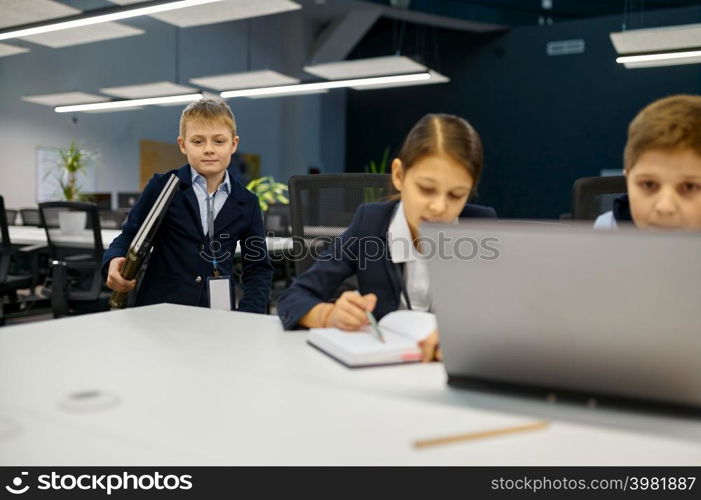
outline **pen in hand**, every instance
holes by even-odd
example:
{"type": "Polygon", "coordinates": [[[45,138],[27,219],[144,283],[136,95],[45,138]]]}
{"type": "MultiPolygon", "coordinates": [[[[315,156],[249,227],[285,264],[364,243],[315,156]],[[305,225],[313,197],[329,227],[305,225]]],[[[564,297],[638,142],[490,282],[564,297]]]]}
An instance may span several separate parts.
{"type": "MultiPolygon", "coordinates": [[[[385,343],[384,335],[383,336],[376,320],[372,312],[370,311],[366,311],[366,314],[371,327],[371,330],[376,338],[383,343],[385,343]]],[[[355,294],[362,295],[356,289],[355,294]]]]}

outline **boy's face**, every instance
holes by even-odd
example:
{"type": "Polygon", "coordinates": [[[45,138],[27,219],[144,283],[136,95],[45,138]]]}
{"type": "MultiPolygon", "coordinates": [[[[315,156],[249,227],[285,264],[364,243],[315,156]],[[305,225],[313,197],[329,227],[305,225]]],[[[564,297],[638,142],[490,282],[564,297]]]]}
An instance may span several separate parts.
{"type": "Polygon", "coordinates": [[[186,122],[185,127],[185,137],[178,137],[178,144],[182,153],[186,155],[189,163],[195,170],[206,178],[223,174],[230,162],[231,156],[236,150],[239,140],[239,136],[233,136],[231,130],[224,124],[213,122],[186,122]]]}
{"type": "Polygon", "coordinates": [[[651,150],[644,152],[626,174],[627,189],[630,202],[631,212],[635,225],[640,228],[687,229],[701,229],[701,157],[691,149],[680,149],[678,150],[651,150]]]}

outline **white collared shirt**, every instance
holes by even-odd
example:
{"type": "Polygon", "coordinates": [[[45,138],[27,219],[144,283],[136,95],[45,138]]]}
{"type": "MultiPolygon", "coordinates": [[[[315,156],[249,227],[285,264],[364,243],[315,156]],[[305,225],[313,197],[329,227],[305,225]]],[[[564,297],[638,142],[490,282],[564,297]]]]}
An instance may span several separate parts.
{"type": "Polygon", "coordinates": [[[192,183],[192,187],[195,193],[198,203],[203,231],[206,236],[208,231],[207,197],[212,204],[213,214],[212,220],[215,220],[219,212],[222,208],[231,191],[231,183],[227,169],[225,172],[224,181],[220,184],[215,192],[210,196],[207,190],[207,180],[190,165],[192,183]]]}
{"type": "MultiPolygon", "coordinates": [[[[404,263],[404,285],[411,303],[412,310],[423,311],[429,311],[432,303],[427,265],[426,261],[422,258],[414,246],[410,230],[403,208],[403,203],[399,202],[388,229],[387,237],[391,259],[394,264],[404,263]]],[[[406,309],[407,307],[403,294],[400,300],[400,309],[406,309]]]]}

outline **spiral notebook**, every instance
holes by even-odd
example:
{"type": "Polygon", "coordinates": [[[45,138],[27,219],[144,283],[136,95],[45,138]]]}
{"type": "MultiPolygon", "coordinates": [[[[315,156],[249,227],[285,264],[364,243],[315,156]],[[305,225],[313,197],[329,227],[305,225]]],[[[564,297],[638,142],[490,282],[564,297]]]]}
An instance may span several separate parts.
{"type": "Polygon", "coordinates": [[[311,329],[307,336],[308,343],[348,367],[361,367],[416,362],[421,360],[421,350],[418,343],[426,337],[437,328],[435,315],[431,313],[407,310],[391,312],[377,323],[384,337],[384,343],[377,339],[371,332],[370,327],[354,332],[349,332],[334,328],[311,329]]]}

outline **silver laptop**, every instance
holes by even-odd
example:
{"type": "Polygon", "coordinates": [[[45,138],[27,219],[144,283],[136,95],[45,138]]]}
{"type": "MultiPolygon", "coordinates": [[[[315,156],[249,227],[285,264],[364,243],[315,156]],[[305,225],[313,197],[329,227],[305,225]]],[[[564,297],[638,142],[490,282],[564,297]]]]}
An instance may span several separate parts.
{"type": "Polygon", "coordinates": [[[701,234],[638,231],[632,228],[615,231],[594,231],[587,227],[511,222],[471,222],[452,225],[426,224],[421,234],[429,241],[429,273],[445,365],[451,385],[475,387],[483,386],[579,396],[601,401],[646,402],[697,409],[701,408],[701,234]]]}

